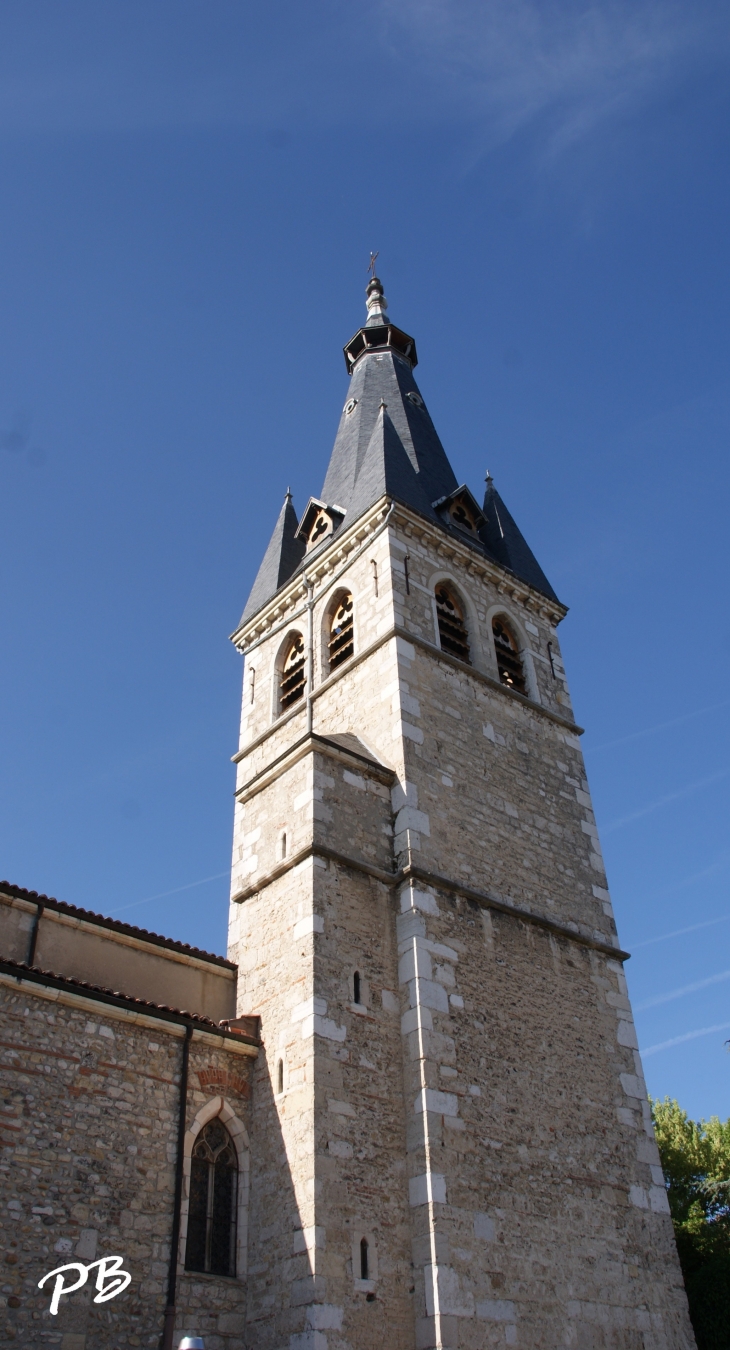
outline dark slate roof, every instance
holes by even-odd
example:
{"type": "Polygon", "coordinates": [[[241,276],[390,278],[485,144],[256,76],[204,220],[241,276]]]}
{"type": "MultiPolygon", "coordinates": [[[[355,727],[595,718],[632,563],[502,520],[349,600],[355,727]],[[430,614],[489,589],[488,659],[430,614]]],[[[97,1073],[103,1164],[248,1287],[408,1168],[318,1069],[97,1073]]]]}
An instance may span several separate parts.
{"type": "Polygon", "coordinates": [[[390,415],[390,408],[383,403],[378,409],[368,442],[361,457],[357,475],[348,499],[346,521],[349,525],[385,494],[414,508],[422,514],[436,518],[429,499],[390,415]]]}
{"type": "Polygon", "coordinates": [[[502,565],[540,592],[559,603],[558,598],[519,529],[489,477],[483,507],[486,523],[479,533],[490,554],[502,565]]]}
{"type": "Polygon", "coordinates": [[[351,378],[348,399],[342,414],[321,496],[326,502],[346,508],[348,525],[378,498],[372,496],[366,501],[366,482],[372,468],[366,461],[382,403],[386,403],[388,415],[413,471],[411,478],[402,477],[401,488],[410,490],[410,496],[397,495],[421,513],[426,502],[430,514],[430,504],[457,488],[457,480],[423,401],[408,361],[387,348],[379,352],[366,352],[357,361],[351,378]],[[354,409],[348,411],[354,399],[354,409]]]}
{"type": "Polygon", "coordinates": [[[394,771],[380,759],[355,735],[351,733],[327,733],[318,735],[315,739],[329,743],[381,769],[385,769],[394,774],[394,771]]]}
{"type": "Polygon", "coordinates": [[[291,497],[288,491],[277,522],[244,609],[241,624],[258,611],[293,574],[303,559],[305,550],[305,540],[296,537],[298,522],[291,497]]]}
{"type": "MultiPolygon", "coordinates": [[[[374,277],[367,289],[369,319],[345,348],[348,367],[352,372],[347,401],[343,409],[320,499],[329,507],[345,511],[344,520],[334,528],[347,528],[386,494],[463,540],[468,536],[451,522],[443,505],[458,489],[458,482],[414,378],[415,346],[412,339],[388,322],[381,282],[374,277]]],[[[486,554],[546,596],[557,601],[557,596],[489,479],[483,510],[486,518],[477,538],[469,535],[469,545],[486,554]]],[[[296,538],[297,518],[288,494],[240,622],[247,622],[301,567],[306,550],[302,537],[296,538]]],[[[328,548],[331,534],[317,548],[328,548]]]]}
{"type": "Polygon", "coordinates": [[[53,910],[98,926],[129,935],[149,943],[220,965],[232,970],[237,970],[237,965],[222,956],[209,953],[183,942],[162,936],[116,919],[103,916],[97,913],[5,881],[0,881],[0,895],[25,900],[48,909],[53,910]]]}

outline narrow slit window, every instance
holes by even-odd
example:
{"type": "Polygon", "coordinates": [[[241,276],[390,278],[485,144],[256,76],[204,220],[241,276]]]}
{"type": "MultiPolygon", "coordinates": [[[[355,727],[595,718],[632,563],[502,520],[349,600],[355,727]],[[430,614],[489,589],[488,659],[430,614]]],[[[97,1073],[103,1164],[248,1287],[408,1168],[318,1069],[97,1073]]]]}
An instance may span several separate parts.
{"type": "Polygon", "coordinates": [[[282,1095],[284,1088],[284,1070],[283,1061],[281,1058],[278,1062],[277,1071],[277,1093],[282,1095]]]}
{"type": "Polygon", "coordinates": [[[524,695],[527,691],[524,670],[517,643],[509,627],[500,617],[493,619],[492,628],[500,682],[524,695]]]}
{"type": "Polygon", "coordinates": [[[369,1280],[369,1252],[367,1239],[363,1237],[360,1242],[360,1278],[363,1280],[369,1280]]]}
{"type": "Polygon", "coordinates": [[[280,701],[281,709],[283,712],[303,696],[306,682],[304,641],[300,633],[292,636],[284,661],[280,681],[280,701]]]}
{"type": "Polygon", "coordinates": [[[361,986],[360,973],[355,970],[353,978],[353,1000],[355,1004],[361,1004],[361,986]]]}
{"type": "Polygon", "coordinates": [[[352,595],[348,593],[341,597],[332,615],[328,648],[330,671],[334,669],[354,654],[353,600],[352,595]]]}
{"type": "Polygon", "coordinates": [[[220,1120],[214,1117],[200,1132],[195,1143],[191,1160],[189,1215],[185,1269],[225,1276],[235,1276],[236,1230],[238,1171],[235,1147],[230,1136],[220,1120]]]}
{"type": "Polygon", "coordinates": [[[470,653],[467,630],[463,608],[451,589],[446,586],[438,586],[435,593],[437,609],[439,635],[441,648],[465,662],[470,664],[470,653]]]}
{"type": "Polygon", "coordinates": [[[281,835],[280,840],[280,859],[285,860],[287,856],[287,834],[285,830],[281,835]]]}

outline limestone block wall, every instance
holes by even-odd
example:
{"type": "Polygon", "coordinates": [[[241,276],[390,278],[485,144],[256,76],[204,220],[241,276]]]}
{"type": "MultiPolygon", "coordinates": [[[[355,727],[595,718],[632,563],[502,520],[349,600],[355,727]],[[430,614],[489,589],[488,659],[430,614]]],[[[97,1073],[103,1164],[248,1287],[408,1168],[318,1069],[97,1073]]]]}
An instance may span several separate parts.
{"type": "Polygon", "coordinates": [[[410,846],[419,865],[524,905],[612,943],[617,937],[579,738],[538,711],[478,682],[465,668],[460,670],[415,646],[400,645],[400,670],[418,699],[419,714],[410,714],[423,739],[407,742],[405,774],[409,804],[416,812],[410,846]]]}
{"type": "Polygon", "coordinates": [[[254,1076],[252,1107],[252,1159],[250,1277],[247,1344],[252,1347],[339,1345],[365,1350],[379,1339],[405,1349],[413,1345],[413,1292],[406,1178],[405,1132],[393,902],[390,888],[312,857],[240,905],[231,930],[241,963],[240,1011],[261,1015],[264,1043],[254,1076]],[[369,1241],[369,1280],[360,1279],[360,1241],[369,1241]],[[360,1004],[354,1001],[354,971],[360,973],[360,1004]],[[306,1340],[317,1332],[324,1340],[306,1340]]]}
{"type": "Polygon", "coordinates": [[[504,571],[481,560],[467,544],[435,538],[433,530],[399,513],[391,532],[391,566],[393,571],[395,612],[403,626],[413,635],[438,646],[438,625],[433,594],[438,583],[445,581],[455,586],[465,605],[472,665],[479,671],[498,681],[498,669],[492,633],[492,619],[500,614],[508,619],[520,647],[527,678],[529,697],[557,714],[572,720],[571,703],[556,628],[565,611],[504,571]]]}
{"type": "Polygon", "coordinates": [[[310,1285],[316,1273],[310,1260],[311,1237],[315,1229],[313,1028],[327,1016],[313,997],[313,931],[317,922],[313,902],[313,873],[319,862],[311,857],[260,893],[232,910],[229,948],[240,955],[239,1013],[256,1012],[262,1019],[262,1045],[253,1076],[251,1124],[251,1187],[247,1345],[276,1350],[302,1329],[304,1304],[309,1301],[310,1285]]]}
{"type": "MultiPolygon", "coordinates": [[[[56,990],[34,989],[4,977],[0,983],[0,1138],[2,1142],[0,1219],[3,1253],[1,1343],[36,1350],[48,1344],[71,1350],[118,1350],[159,1344],[166,1301],[172,1218],[183,1028],[73,996],[69,1005],[56,990]],[[121,1255],[133,1278],[128,1291],[102,1305],[92,1303],[93,1284],[61,1300],[59,1314],[51,1318],[49,1288],[36,1288],[43,1274],[71,1261],[89,1262],[112,1253],[121,1255]]],[[[229,1127],[241,1143],[240,1164],[247,1161],[251,1058],[219,1049],[212,1038],[191,1042],[187,1126],[194,1130],[196,1115],[224,1096],[229,1127]]],[[[243,1350],[246,1282],[245,1258],[238,1279],[180,1274],[177,1327],[203,1333],[211,1350],[243,1350]]]]}
{"type": "Polygon", "coordinates": [[[511,1344],[533,1347],[596,1346],[643,1350],[694,1345],[621,965],[600,953],[449,893],[403,889],[397,922],[403,1016],[410,1186],[418,1294],[417,1344],[466,1347],[511,1344]]]}
{"type": "MultiPolygon", "coordinates": [[[[230,954],[241,965],[240,1012],[261,1013],[265,1050],[257,1066],[252,1118],[261,1153],[260,1180],[252,1179],[252,1206],[261,1229],[250,1306],[250,1345],[305,1350],[364,1350],[379,1339],[401,1350],[502,1345],[617,1350],[690,1350],[693,1344],[625,983],[591,802],[555,630],[564,610],[397,506],[370,549],[361,547],[343,578],[355,598],[355,655],[337,671],[328,674],[321,649],[333,568],[347,553],[346,537],[313,562],[315,657],[311,705],[277,718],[272,696],[244,700],[234,850],[234,875],[230,954]],[[441,579],[458,588],[467,616],[472,666],[440,651],[433,590],[441,579]],[[521,646],[529,693],[526,699],[500,685],[490,624],[495,613],[508,618],[521,646]],[[369,773],[322,752],[316,738],[344,733],[360,737],[383,769],[369,773]],[[296,813],[291,844],[316,850],[290,871],[276,856],[277,830],[296,813]],[[377,1273],[366,1291],[356,1285],[358,1240],[371,1238],[377,1273]],[[500,913],[499,904],[518,906],[538,922],[500,913]],[[364,1007],[353,1008],[354,971],[360,976],[364,1007]],[[284,1203],[269,1219],[277,1177],[284,1203]],[[279,1060],[292,1093],[277,1090],[279,1060]],[[575,941],[548,929],[551,922],[575,934],[575,941]],[[404,886],[402,869],[421,872],[404,886]]],[[[271,691],[288,618],[302,599],[294,586],[252,630],[261,642],[246,660],[271,691]]]]}

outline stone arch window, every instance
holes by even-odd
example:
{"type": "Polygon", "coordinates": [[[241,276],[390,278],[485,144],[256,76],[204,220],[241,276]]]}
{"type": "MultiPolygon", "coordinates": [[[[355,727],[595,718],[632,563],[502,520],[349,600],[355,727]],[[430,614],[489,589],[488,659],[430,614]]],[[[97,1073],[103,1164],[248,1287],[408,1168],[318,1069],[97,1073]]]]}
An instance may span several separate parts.
{"type": "Polygon", "coordinates": [[[471,664],[470,651],[464,606],[452,586],[446,583],[440,583],[436,586],[435,593],[439,636],[441,648],[465,662],[471,664]]]}
{"type": "Polygon", "coordinates": [[[289,638],[283,652],[279,676],[279,699],[280,711],[285,711],[303,697],[306,683],[305,656],[304,640],[300,633],[293,633],[289,638]]]}
{"type": "Polygon", "coordinates": [[[343,592],[336,599],[329,616],[328,647],[328,660],[330,672],[335,669],[354,654],[354,632],[353,599],[351,592],[343,592]]]}
{"type": "Polygon", "coordinates": [[[522,694],[528,694],[524,667],[520,653],[519,645],[512,629],[502,615],[496,615],[492,620],[492,628],[499,678],[502,683],[522,694]]]}
{"type": "Polygon", "coordinates": [[[369,1280],[369,1245],[366,1237],[362,1237],[360,1243],[360,1280],[369,1280]]]}
{"type": "Polygon", "coordinates": [[[233,1140],[219,1117],[214,1117],[199,1131],[192,1150],[185,1266],[187,1270],[230,1276],[236,1273],[238,1191],[238,1159],[233,1140]]]}

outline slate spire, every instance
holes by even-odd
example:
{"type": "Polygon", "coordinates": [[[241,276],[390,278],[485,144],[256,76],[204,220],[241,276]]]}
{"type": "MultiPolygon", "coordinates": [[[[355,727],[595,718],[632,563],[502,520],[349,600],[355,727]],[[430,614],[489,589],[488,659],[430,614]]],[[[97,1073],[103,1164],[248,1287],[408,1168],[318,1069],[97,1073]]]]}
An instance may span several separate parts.
{"type": "Polygon", "coordinates": [[[487,472],[483,511],[485,522],[480,531],[480,535],[488,551],[497,561],[545,595],[557,601],[558,598],[515,522],[498,493],[491,475],[487,472]]]}
{"type": "MultiPolygon", "coordinates": [[[[329,512],[336,530],[348,528],[384,495],[393,498],[479,550],[548,597],[558,599],[488,475],[482,513],[465,484],[459,485],[412,373],[418,361],[414,339],[394,325],[387,316],[388,305],[380,279],[373,275],[366,288],[367,320],[343,349],[351,380],[320,497],[310,499],[310,508],[329,512]],[[471,514],[469,532],[460,527],[471,514]]],[[[301,534],[289,491],[241,618],[245,623],[299,570],[305,555],[308,514],[305,510],[301,534]]]]}
{"type": "Polygon", "coordinates": [[[387,406],[389,419],[414,472],[408,486],[409,494],[398,499],[433,517],[430,504],[446,496],[457,487],[457,481],[414,378],[413,371],[417,358],[414,339],[394,326],[386,316],[387,303],[380,280],[373,276],[367,287],[367,322],[345,346],[345,357],[351,381],[348,398],[342,413],[321,496],[323,500],[345,507],[347,524],[352,523],[355,505],[360,513],[376,500],[365,501],[364,483],[369,479],[368,451],[383,400],[387,406]]]}
{"type": "Polygon", "coordinates": [[[304,557],[305,542],[295,537],[298,524],[297,516],[293,505],[291,493],[288,489],[272,535],[249,596],[241,620],[242,624],[267,602],[271,597],[292,575],[304,557]]]}
{"type": "Polygon", "coordinates": [[[387,495],[412,506],[421,514],[433,516],[434,512],[389,413],[388,405],[383,399],[379,406],[369,441],[365,449],[349,501],[348,518],[354,520],[383,496],[387,495]]]}

